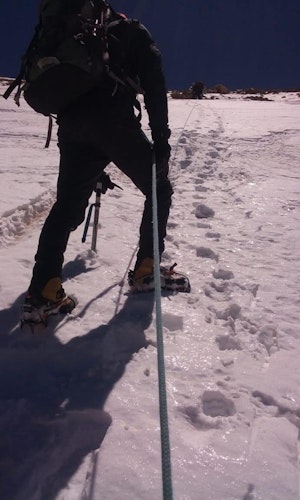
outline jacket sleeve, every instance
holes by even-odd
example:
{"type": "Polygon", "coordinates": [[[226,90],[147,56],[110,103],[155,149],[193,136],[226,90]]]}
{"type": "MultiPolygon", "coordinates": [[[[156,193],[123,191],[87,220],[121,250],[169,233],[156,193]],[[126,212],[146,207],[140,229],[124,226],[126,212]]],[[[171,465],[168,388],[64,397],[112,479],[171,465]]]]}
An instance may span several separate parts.
{"type": "Polygon", "coordinates": [[[133,46],[135,71],[139,78],[140,85],[144,92],[144,102],[149,118],[149,123],[152,133],[153,140],[161,138],[169,138],[170,132],[168,125],[168,111],[167,94],[164,74],[163,72],[161,55],[151,35],[143,25],[134,21],[135,25],[134,36],[132,42],[133,46]]]}

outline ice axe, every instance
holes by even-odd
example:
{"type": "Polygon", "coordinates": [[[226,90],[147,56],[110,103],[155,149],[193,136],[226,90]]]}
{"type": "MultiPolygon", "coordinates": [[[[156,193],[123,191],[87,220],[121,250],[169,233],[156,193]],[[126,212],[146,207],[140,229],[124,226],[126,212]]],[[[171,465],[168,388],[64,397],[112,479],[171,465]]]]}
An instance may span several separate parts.
{"type": "Polygon", "coordinates": [[[82,238],[82,243],[86,242],[86,238],[92,214],[93,208],[95,209],[94,213],[93,230],[92,237],[91,250],[96,252],[97,238],[99,222],[99,215],[101,203],[101,194],[105,194],[108,189],[113,189],[116,187],[122,190],[122,188],[110,180],[109,175],[104,172],[102,172],[97,181],[95,191],[96,194],[95,203],[90,205],[86,221],[82,238]]]}

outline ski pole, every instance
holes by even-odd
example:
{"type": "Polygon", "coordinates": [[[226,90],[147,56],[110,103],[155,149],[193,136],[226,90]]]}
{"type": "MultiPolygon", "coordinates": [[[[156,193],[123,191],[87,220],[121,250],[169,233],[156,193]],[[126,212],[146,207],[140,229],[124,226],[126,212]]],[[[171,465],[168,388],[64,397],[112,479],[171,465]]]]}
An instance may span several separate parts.
{"type": "Polygon", "coordinates": [[[94,206],[95,207],[94,216],[93,228],[92,239],[91,249],[96,252],[97,239],[98,229],[99,219],[99,215],[101,203],[102,183],[101,181],[98,181],[96,185],[96,200],[94,206]]]}

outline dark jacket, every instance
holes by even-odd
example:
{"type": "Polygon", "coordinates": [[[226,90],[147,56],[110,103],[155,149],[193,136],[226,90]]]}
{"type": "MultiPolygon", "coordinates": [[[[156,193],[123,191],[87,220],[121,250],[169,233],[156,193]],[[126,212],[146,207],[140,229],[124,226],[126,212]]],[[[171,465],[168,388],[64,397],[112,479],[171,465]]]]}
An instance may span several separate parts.
{"type": "MultiPolygon", "coordinates": [[[[142,24],[135,20],[125,20],[120,22],[111,28],[111,34],[116,37],[120,41],[123,48],[124,67],[132,78],[137,78],[144,93],[144,101],[149,117],[149,121],[150,127],[153,132],[167,128],[168,120],[168,114],[166,90],[165,80],[162,65],[161,55],[150,33],[142,24]]],[[[112,64],[114,60],[114,54],[111,54],[112,64]]],[[[114,47],[112,44],[112,51],[114,47]]]]}
{"type": "MultiPolygon", "coordinates": [[[[162,65],[161,55],[149,31],[137,20],[118,19],[116,22],[112,22],[109,28],[109,47],[110,59],[109,66],[112,71],[123,79],[128,76],[138,84],[144,95],[144,102],[149,118],[149,124],[152,131],[153,139],[158,136],[169,136],[168,121],[168,109],[165,80],[162,65]]],[[[76,108],[95,108],[108,107],[117,94],[122,94],[124,98],[124,105],[130,98],[134,103],[136,92],[128,85],[124,86],[107,77],[106,85],[98,88],[83,97],[71,108],[74,113],[76,108]]],[[[59,123],[64,121],[59,117],[59,123]]]]}

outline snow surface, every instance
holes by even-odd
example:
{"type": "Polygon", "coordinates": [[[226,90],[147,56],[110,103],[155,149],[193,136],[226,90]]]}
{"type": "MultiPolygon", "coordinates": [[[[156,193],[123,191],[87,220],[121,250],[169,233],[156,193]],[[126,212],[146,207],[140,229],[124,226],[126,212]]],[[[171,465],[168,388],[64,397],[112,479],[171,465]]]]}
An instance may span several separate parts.
{"type": "MultiPolygon", "coordinates": [[[[269,95],[269,101],[255,101],[233,94],[203,101],[169,100],[172,150],[171,175],[175,190],[163,263],[178,262],[178,268],[190,275],[192,293],[162,296],[162,305],[174,500],[299,500],[300,358],[299,303],[300,158],[300,97],[296,94],[269,95]]],[[[79,303],[72,316],[51,318],[48,328],[33,335],[18,325],[20,307],[31,276],[33,260],[42,223],[55,197],[58,156],[55,133],[49,150],[43,149],[48,121],[30,110],[24,102],[19,110],[12,101],[0,101],[1,117],[0,252],[1,272],[0,353],[1,367],[0,390],[0,499],[35,500],[150,500],[162,497],[155,312],[153,294],[128,295],[126,276],[136,252],[143,197],[113,165],[107,170],[123,190],[109,191],[102,199],[97,255],[90,250],[91,227],[85,244],[81,244],[83,225],[72,234],[66,254],[64,270],[66,291],[77,296],[79,303]]]]}

